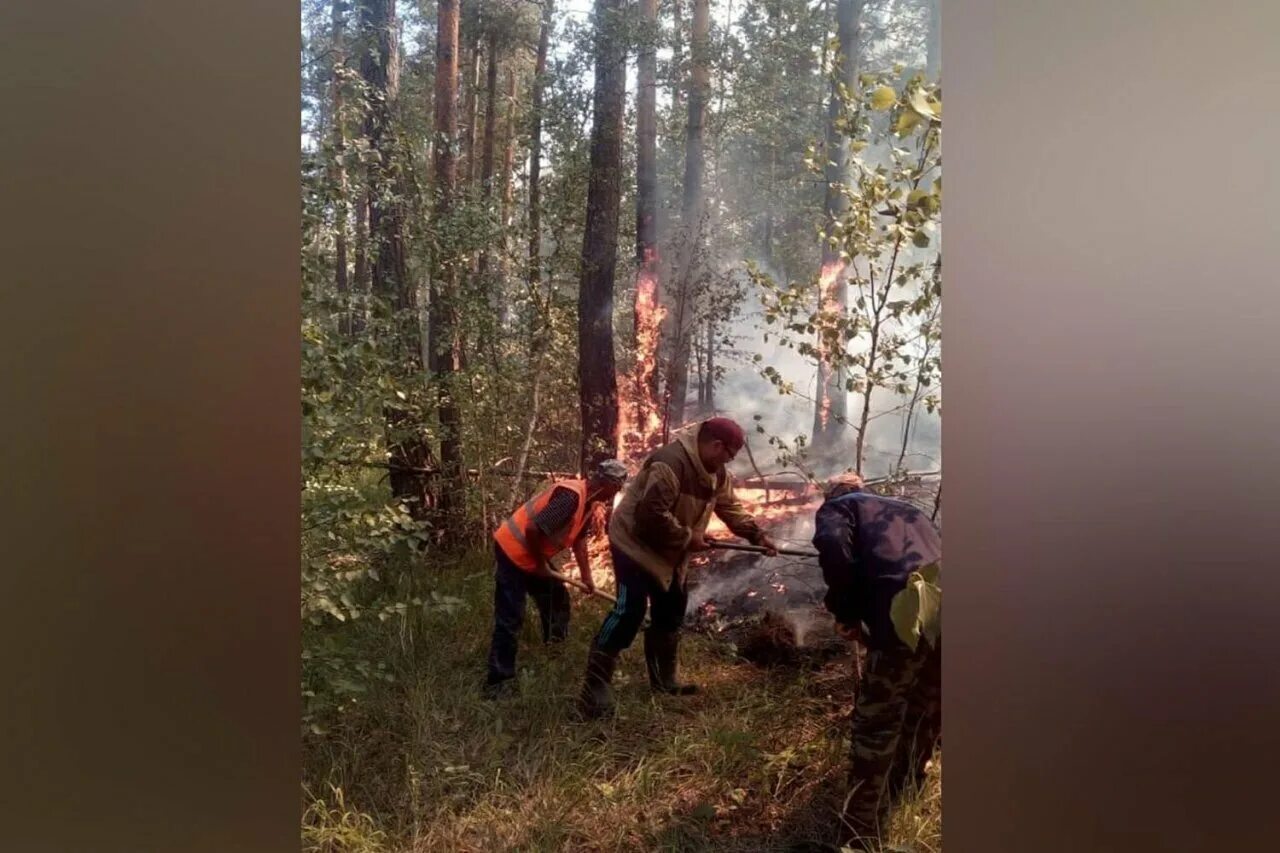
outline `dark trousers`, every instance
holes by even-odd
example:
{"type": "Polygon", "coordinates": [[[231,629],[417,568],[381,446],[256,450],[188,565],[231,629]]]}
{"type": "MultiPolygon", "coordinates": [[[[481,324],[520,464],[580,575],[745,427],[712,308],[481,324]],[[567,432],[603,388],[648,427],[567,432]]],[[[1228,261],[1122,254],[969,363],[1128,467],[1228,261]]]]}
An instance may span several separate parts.
{"type": "Polygon", "coordinates": [[[864,838],[876,838],[883,832],[891,805],[909,785],[919,782],[941,734],[941,648],[930,646],[923,638],[915,652],[900,643],[868,653],[866,668],[855,699],[850,777],[850,793],[844,816],[849,830],[864,838]]]}
{"type": "Polygon", "coordinates": [[[523,626],[527,596],[532,597],[540,616],[543,639],[545,643],[562,641],[567,637],[570,617],[570,603],[568,591],[562,582],[524,571],[510,561],[501,548],[495,545],[494,627],[488,661],[487,683],[494,684],[514,678],[519,634],[523,626]]]}
{"type": "Polygon", "coordinates": [[[617,586],[617,603],[605,620],[596,637],[595,643],[598,648],[616,654],[630,646],[643,622],[647,607],[651,610],[650,615],[654,631],[673,632],[680,628],[684,620],[688,597],[683,577],[675,577],[669,589],[663,590],[661,584],[643,568],[619,549],[611,546],[611,553],[617,586]]]}

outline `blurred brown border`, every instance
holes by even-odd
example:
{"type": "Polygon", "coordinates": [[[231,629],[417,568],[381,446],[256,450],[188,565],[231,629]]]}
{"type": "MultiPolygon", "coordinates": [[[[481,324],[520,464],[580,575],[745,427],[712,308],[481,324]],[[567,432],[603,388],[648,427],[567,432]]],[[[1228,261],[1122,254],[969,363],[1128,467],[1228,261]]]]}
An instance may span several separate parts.
{"type": "Polygon", "coordinates": [[[1280,477],[1280,300],[1276,272],[1280,196],[1277,180],[1280,5],[1160,2],[959,3],[943,1],[946,137],[944,357],[948,575],[945,832],[947,851],[1213,851],[1274,849],[1280,826],[1274,804],[1280,702],[1275,535],[1280,477]]]}
{"type": "Polygon", "coordinates": [[[68,1],[5,4],[0,9],[0,169],[4,173],[0,315],[5,319],[3,417],[5,635],[3,846],[7,850],[242,851],[297,849],[299,816],[298,397],[299,357],[298,4],[233,1],[185,4],[68,1]]]}
{"type": "MultiPolygon", "coordinates": [[[[1276,296],[1276,6],[1262,3],[943,3],[947,106],[946,318],[949,599],[946,837],[949,852],[1270,849],[1277,835],[1274,774],[1280,701],[1275,650],[1278,447],[1276,296]]],[[[72,1],[0,6],[2,206],[0,312],[7,322],[3,376],[4,561],[4,847],[17,850],[285,850],[297,845],[298,6],[241,1],[195,6],[72,1]]]]}

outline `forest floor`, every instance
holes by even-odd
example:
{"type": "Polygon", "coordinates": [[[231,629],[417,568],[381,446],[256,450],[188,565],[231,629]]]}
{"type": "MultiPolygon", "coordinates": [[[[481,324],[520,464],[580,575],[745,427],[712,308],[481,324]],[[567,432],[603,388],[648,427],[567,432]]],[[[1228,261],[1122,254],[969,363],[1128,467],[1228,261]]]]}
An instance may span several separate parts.
{"type": "MultiPolygon", "coordinates": [[[[461,600],[456,608],[430,610],[413,626],[392,619],[367,634],[368,652],[392,660],[397,679],[369,693],[322,733],[304,737],[302,849],[312,851],[753,851],[786,850],[799,841],[834,841],[846,780],[852,688],[852,655],[764,668],[745,660],[721,637],[688,631],[681,652],[682,675],[704,688],[696,697],[657,696],[649,690],[639,641],[621,657],[614,683],[619,714],[609,722],[579,723],[573,712],[589,643],[609,605],[575,594],[570,641],[554,648],[541,645],[531,604],[518,656],[520,696],[494,703],[479,692],[491,628],[492,560],[481,550],[441,577],[436,592],[461,600]]],[[[923,853],[941,850],[941,760],[938,756],[921,791],[897,808],[886,844],[923,853]]]]}

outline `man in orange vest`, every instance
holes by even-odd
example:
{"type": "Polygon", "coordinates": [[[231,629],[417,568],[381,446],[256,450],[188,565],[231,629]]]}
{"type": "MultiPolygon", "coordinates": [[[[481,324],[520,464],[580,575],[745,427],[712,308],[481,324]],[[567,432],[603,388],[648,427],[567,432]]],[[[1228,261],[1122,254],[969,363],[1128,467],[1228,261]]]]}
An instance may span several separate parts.
{"type": "Polygon", "coordinates": [[[567,636],[570,615],[569,596],[565,584],[548,573],[551,557],[571,547],[584,584],[590,591],[595,589],[588,557],[586,537],[581,534],[595,504],[611,501],[626,481],[627,469],[620,461],[609,459],[599,464],[588,480],[576,479],[557,482],[521,506],[495,530],[495,573],[494,626],[484,693],[494,699],[513,690],[518,639],[524,620],[526,597],[531,595],[540,614],[544,643],[562,642],[567,636]]]}

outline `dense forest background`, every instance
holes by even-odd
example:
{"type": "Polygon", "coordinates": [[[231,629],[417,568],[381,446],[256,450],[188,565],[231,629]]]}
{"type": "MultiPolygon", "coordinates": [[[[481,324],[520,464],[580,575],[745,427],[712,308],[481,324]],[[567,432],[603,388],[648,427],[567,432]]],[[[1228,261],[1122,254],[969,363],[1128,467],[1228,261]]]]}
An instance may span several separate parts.
{"type": "MultiPolygon", "coordinates": [[[[634,464],[678,429],[712,413],[732,416],[749,429],[750,445],[733,469],[763,500],[771,483],[813,481],[845,469],[887,481],[940,471],[941,107],[938,0],[542,0],[302,0],[301,106],[304,718],[311,796],[325,805],[307,820],[314,829],[342,811],[322,784],[373,785],[352,767],[361,703],[408,689],[439,663],[425,648],[446,624],[484,635],[484,565],[488,536],[497,521],[550,477],[571,475],[606,455],[634,464]]],[[[423,810],[369,787],[365,803],[402,838],[423,810]]]]}

